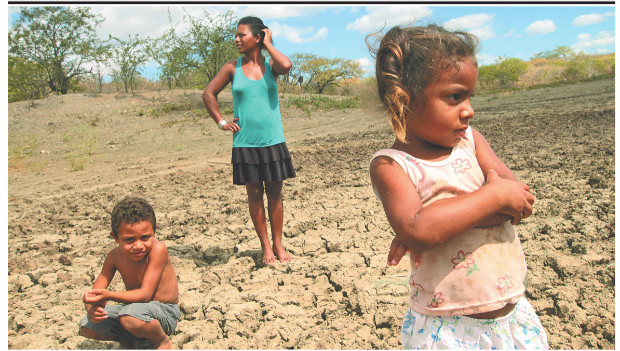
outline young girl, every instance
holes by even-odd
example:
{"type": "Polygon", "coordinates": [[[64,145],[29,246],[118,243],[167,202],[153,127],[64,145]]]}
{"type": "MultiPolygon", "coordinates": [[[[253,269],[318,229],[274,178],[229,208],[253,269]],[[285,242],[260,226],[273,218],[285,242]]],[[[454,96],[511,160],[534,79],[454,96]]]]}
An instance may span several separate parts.
{"type": "Polygon", "coordinates": [[[378,151],[370,162],[370,175],[375,193],[381,201],[388,220],[395,233],[388,257],[388,264],[396,265],[406,252],[410,252],[411,268],[410,282],[412,293],[401,331],[401,340],[404,348],[548,349],[546,334],[532,307],[524,297],[526,266],[520,242],[513,225],[531,215],[534,198],[527,186],[519,182],[506,165],[500,161],[482,135],[468,125],[475,114],[470,102],[479,75],[475,55],[478,43],[474,36],[462,31],[449,32],[435,24],[423,27],[393,28],[386,33],[376,51],[376,75],[380,98],[387,107],[396,139],[391,148],[378,151]]]}
{"type": "Polygon", "coordinates": [[[272,42],[272,33],[258,17],[248,16],[239,20],[235,40],[238,52],[244,56],[226,63],[205,89],[202,97],[207,110],[220,129],[233,132],[233,149],[232,153],[233,175],[233,183],[246,186],[250,215],[260,240],[265,264],[273,264],[278,259],[283,262],[290,261],[291,257],[281,244],[283,221],[282,181],[296,176],[288,149],[285,142],[278,98],[277,76],[288,73],[292,66],[291,60],[275,48],[272,42]],[[229,82],[232,82],[232,90],[235,119],[228,122],[224,120],[217,103],[217,96],[229,82]],[[273,246],[269,243],[263,197],[266,192],[268,203],[268,212],[272,234],[273,246]],[[271,59],[267,60],[262,53],[263,48],[269,53],[271,59]]]}

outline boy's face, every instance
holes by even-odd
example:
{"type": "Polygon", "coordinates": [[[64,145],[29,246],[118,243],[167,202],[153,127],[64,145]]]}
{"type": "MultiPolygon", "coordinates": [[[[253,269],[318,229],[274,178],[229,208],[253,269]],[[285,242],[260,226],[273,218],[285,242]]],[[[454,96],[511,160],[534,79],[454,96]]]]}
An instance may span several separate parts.
{"type": "Polygon", "coordinates": [[[119,228],[118,237],[114,238],[122,253],[132,261],[139,261],[145,258],[151,250],[153,244],[154,232],[153,227],[150,221],[142,221],[133,224],[122,222],[119,228]]]}

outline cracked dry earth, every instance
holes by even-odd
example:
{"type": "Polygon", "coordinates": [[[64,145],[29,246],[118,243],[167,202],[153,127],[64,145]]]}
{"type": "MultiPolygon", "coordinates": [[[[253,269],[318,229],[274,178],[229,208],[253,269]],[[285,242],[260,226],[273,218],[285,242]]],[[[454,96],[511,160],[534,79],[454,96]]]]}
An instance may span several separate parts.
{"type": "MultiPolygon", "coordinates": [[[[9,141],[27,131],[36,137],[42,152],[8,171],[8,349],[93,349],[118,348],[118,344],[87,340],[77,335],[77,323],[84,313],[80,298],[96,277],[105,255],[115,244],[108,236],[109,215],[114,203],[129,194],[147,198],[154,206],[158,219],[157,237],[167,244],[178,275],[182,316],[172,340],[176,349],[399,349],[399,329],[409,296],[407,259],[396,267],[386,267],[387,248],[393,234],[369,183],[368,162],[373,153],[394,141],[381,111],[367,106],[354,109],[312,112],[310,116],[294,108],[283,107],[285,134],[299,176],[284,183],[284,243],[294,258],[289,264],[262,265],[260,247],[248,213],[244,188],[232,186],[230,159],[231,136],[220,132],[211,120],[191,118],[186,111],[175,111],[157,116],[143,112],[169,101],[200,105],[200,91],[142,93],[129,96],[76,94],[37,101],[31,109],[21,102],[8,105],[9,141]],[[83,171],[72,171],[66,158],[67,140],[62,136],[73,126],[86,122],[97,127],[97,144],[83,171]]],[[[473,126],[483,133],[500,158],[531,188],[537,199],[534,215],[518,225],[528,265],[528,296],[546,329],[552,349],[612,349],[615,342],[615,267],[614,80],[604,80],[549,88],[475,96],[473,126]]],[[[117,276],[111,287],[122,290],[122,283],[117,276]]]]}

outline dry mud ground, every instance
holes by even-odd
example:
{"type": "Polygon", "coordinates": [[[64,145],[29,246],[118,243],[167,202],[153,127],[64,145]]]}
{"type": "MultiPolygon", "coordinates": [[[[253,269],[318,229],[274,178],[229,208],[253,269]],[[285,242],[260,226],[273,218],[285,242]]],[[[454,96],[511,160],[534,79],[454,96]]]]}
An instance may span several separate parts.
{"type": "MultiPolygon", "coordinates": [[[[77,322],[85,314],[80,300],[82,292],[91,286],[107,253],[115,244],[109,237],[109,215],[114,203],[128,195],[145,196],[154,206],[158,219],[157,236],[167,244],[179,279],[182,318],[172,339],[175,348],[194,349],[400,349],[399,330],[409,295],[407,259],[396,267],[386,267],[387,248],[393,234],[369,183],[368,162],[373,153],[394,141],[382,113],[370,107],[314,112],[309,116],[293,107],[283,109],[285,132],[299,177],[285,182],[285,244],[294,257],[291,263],[266,266],[260,262],[260,247],[247,212],[244,188],[232,186],[230,159],[231,135],[219,131],[211,120],[192,118],[193,111],[179,110],[156,115],[148,111],[171,102],[200,106],[200,91],[112,95],[76,94],[37,101],[32,109],[20,102],[8,106],[9,143],[28,134],[42,152],[8,168],[8,348],[13,349],[67,349],[118,348],[118,344],[87,340],[77,335],[77,322]],[[72,172],[67,156],[76,143],[72,128],[86,124],[96,129],[94,150],[83,170],[72,172]]],[[[472,124],[484,134],[499,156],[530,187],[537,198],[534,215],[518,225],[529,267],[527,296],[542,319],[552,349],[612,349],[615,342],[615,277],[614,80],[608,80],[475,97],[476,116],[472,124]]],[[[117,276],[112,287],[123,289],[117,276]]]]}

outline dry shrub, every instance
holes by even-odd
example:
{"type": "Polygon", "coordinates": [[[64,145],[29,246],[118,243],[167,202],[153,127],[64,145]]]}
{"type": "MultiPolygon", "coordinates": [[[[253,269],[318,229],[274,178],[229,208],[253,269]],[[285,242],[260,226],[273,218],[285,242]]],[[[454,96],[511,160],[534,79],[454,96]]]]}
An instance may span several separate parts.
{"type": "Polygon", "coordinates": [[[560,80],[564,75],[565,68],[555,65],[543,64],[545,65],[531,65],[527,72],[523,74],[520,78],[519,85],[521,87],[530,87],[532,86],[546,84],[560,80]]]}
{"type": "Polygon", "coordinates": [[[37,154],[39,147],[39,142],[37,136],[29,133],[23,134],[19,134],[9,133],[8,158],[8,164],[9,168],[17,169],[21,169],[24,167],[23,162],[27,159],[37,154]]]}

